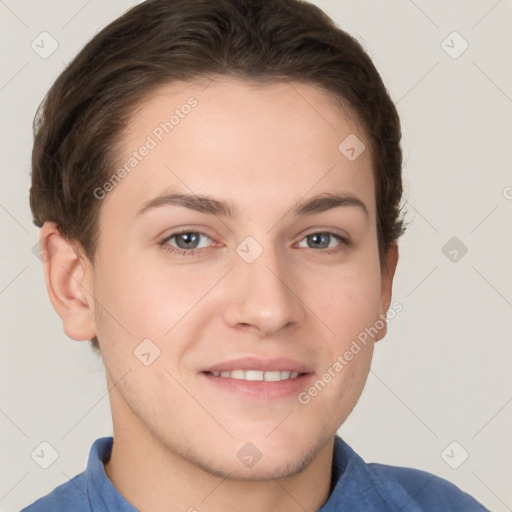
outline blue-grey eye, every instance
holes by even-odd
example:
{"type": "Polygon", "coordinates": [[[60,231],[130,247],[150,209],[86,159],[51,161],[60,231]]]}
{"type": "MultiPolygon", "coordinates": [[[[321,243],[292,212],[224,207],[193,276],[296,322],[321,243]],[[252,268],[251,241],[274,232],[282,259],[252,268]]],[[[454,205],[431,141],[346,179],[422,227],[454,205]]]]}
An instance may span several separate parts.
{"type": "Polygon", "coordinates": [[[331,233],[312,233],[314,234],[307,235],[299,244],[300,247],[306,247],[316,249],[323,249],[335,247],[341,243],[341,238],[331,233]]]}
{"type": "Polygon", "coordinates": [[[180,249],[186,250],[187,249],[191,250],[206,247],[210,239],[208,236],[198,232],[183,232],[170,236],[166,243],[174,246],[180,249]]]}

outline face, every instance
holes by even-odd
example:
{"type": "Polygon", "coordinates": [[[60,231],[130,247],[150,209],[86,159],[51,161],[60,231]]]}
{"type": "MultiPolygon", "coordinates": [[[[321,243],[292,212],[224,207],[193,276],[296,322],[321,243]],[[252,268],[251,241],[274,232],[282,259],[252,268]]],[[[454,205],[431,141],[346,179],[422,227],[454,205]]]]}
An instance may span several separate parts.
{"type": "Polygon", "coordinates": [[[89,270],[90,287],[95,298],[93,316],[108,380],[115,428],[122,428],[139,438],[156,440],[165,450],[215,474],[243,479],[274,478],[298,472],[319,453],[350,413],[361,392],[368,373],[373,349],[373,339],[355,349],[353,343],[367,327],[378,325],[389,306],[390,285],[381,273],[377,242],[375,193],[369,150],[350,160],[338,147],[350,134],[365,142],[365,136],[325,93],[313,86],[278,84],[260,86],[219,78],[210,84],[175,83],[161,88],[144,102],[131,119],[118,151],[118,180],[112,180],[101,206],[99,242],[94,267],[89,270]],[[352,358],[344,356],[352,348],[352,358]]]}

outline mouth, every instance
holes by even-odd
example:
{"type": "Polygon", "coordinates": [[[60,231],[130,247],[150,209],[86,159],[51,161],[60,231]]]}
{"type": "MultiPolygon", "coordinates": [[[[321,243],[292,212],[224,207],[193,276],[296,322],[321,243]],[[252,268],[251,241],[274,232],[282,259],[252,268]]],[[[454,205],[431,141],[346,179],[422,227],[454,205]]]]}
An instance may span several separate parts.
{"type": "Polygon", "coordinates": [[[304,364],[285,358],[279,358],[264,360],[256,358],[243,358],[214,365],[200,372],[206,382],[217,390],[221,390],[225,392],[238,394],[247,397],[267,400],[281,399],[296,395],[307,386],[314,375],[313,371],[304,364]]]}
{"type": "Polygon", "coordinates": [[[305,373],[300,373],[296,371],[284,370],[275,370],[267,371],[242,369],[238,369],[230,371],[220,371],[204,372],[207,374],[217,377],[256,382],[256,381],[263,382],[275,382],[289,380],[299,378],[297,377],[307,374],[305,373]]]}

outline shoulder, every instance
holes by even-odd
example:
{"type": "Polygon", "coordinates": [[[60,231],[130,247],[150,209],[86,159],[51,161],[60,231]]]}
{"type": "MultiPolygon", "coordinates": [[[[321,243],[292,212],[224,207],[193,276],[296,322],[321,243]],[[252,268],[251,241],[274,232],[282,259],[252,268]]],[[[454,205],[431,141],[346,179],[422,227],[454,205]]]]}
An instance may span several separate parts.
{"type": "Polygon", "coordinates": [[[100,511],[99,505],[104,505],[105,496],[119,503],[122,499],[121,495],[116,496],[116,490],[109,481],[104,470],[103,462],[109,458],[113,443],[113,437],[104,437],[95,440],[90,448],[86,470],[63,484],[56,487],[53,491],[39,499],[20,512],[92,512],[92,509],[100,511]]]}
{"type": "Polygon", "coordinates": [[[87,498],[86,482],[85,473],[81,473],[65,483],[57,487],[47,495],[40,498],[33,503],[22,510],[21,512],[68,512],[71,510],[74,512],[90,512],[89,502],[87,498]]]}
{"type": "MultiPolygon", "coordinates": [[[[433,511],[442,510],[446,512],[484,512],[488,510],[472,497],[450,482],[431,473],[411,468],[391,466],[373,463],[366,466],[379,481],[385,481],[398,484],[405,492],[403,499],[408,499],[410,504],[414,503],[420,506],[421,511],[433,511]]],[[[407,504],[403,503],[405,509],[407,504]]]]}
{"type": "MultiPolygon", "coordinates": [[[[358,511],[366,511],[437,512],[489,512],[472,497],[448,481],[430,473],[416,469],[373,463],[367,463],[347,444],[337,436],[335,442],[334,464],[335,476],[338,481],[333,493],[332,505],[342,504],[352,500],[353,504],[351,510],[358,511]]],[[[336,510],[334,506],[325,510],[336,510]]]]}

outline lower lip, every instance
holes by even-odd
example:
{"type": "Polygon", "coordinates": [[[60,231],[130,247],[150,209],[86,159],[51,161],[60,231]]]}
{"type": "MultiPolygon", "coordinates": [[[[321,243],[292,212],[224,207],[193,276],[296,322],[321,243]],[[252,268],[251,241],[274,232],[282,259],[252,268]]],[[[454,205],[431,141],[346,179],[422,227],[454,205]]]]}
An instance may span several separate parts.
{"type": "Polygon", "coordinates": [[[293,395],[296,395],[305,389],[309,385],[314,373],[302,374],[293,379],[277,381],[251,381],[239,379],[216,377],[208,373],[202,372],[200,375],[207,380],[208,383],[222,390],[240,394],[246,397],[252,397],[258,399],[273,400],[287,398],[293,395]]]}

